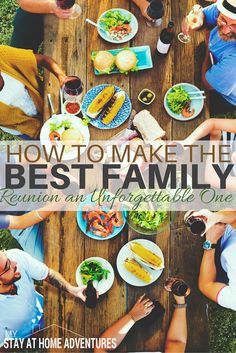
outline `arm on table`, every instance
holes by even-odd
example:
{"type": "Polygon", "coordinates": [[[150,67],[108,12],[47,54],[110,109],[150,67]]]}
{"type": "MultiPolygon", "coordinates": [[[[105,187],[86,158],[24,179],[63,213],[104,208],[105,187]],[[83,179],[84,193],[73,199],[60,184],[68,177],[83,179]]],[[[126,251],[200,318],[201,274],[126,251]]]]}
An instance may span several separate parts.
{"type": "MultiPolygon", "coordinates": [[[[226,285],[222,283],[216,281],[216,277],[215,254],[215,248],[210,250],[204,250],[204,252],[200,268],[199,280],[198,281],[200,291],[207,297],[213,301],[217,303],[217,295],[226,285]]],[[[225,225],[221,224],[216,224],[210,228],[206,234],[206,239],[211,241],[214,245],[221,238],[223,234],[225,229],[225,225]]]]}
{"type": "Polygon", "coordinates": [[[187,145],[191,145],[195,142],[210,134],[213,139],[216,140],[220,140],[222,131],[236,133],[236,123],[235,119],[215,119],[213,118],[205,121],[201,124],[183,141],[183,144],[187,145]]]}
{"type": "Polygon", "coordinates": [[[151,300],[147,298],[143,294],[138,300],[134,306],[129,313],[124,316],[116,322],[103,333],[100,337],[106,339],[111,338],[115,340],[115,346],[111,349],[106,350],[106,349],[95,348],[94,353],[107,353],[117,348],[122,342],[130,330],[136,322],[150,314],[154,307],[154,306],[151,300]]]}
{"type": "Polygon", "coordinates": [[[55,75],[59,81],[61,86],[62,86],[64,79],[65,81],[66,75],[65,73],[58,64],[51,58],[45,55],[37,54],[35,54],[36,60],[37,60],[37,64],[39,67],[43,67],[45,68],[55,75]]]}
{"type": "Polygon", "coordinates": [[[52,4],[56,1],[46,0],[39,0],[41,1],[33,0],[18,0],[18,3],[21,8],[26,11],[33,13],[39,13],[44,14],[53,12],[52,11],[52,4]]]}
{"type": "MultiPolygon", "coordinates": [[[[166,339],[165,348],[165,353],[184,353],[185,351],[186,346],[187,342],[187,327],[186,308],[175,308],[174,311],[168,331],[166,339]]],[[[177,304],[185,304],[185,298],[183,297],[174,296],[177,304]]]]}
{"type": "Polygon", "coordinates": [[[52,13],[56,15],[57,17],[62,18],[67,18],[71,15],[72,11],[71,9],[65,10],[63,10],[57,7],[56,2],[55,0],[18,0],[18,3],[21,8],[26,11],[32,13],[44,14],[48,14],[52,13]]]}
{"type": "Polygon", "coordinates": [[[43,208],[35,211],[32,211],[23,215],[19,216],[9,216],[9,221],[10,223],[8,229],[22,229],[27,228],[31,226],[39,223],[48,217],[53,211],[44,210],[43,208]]]}
{"type": "Polygon", "coordinates": [[[70,284],[60,273],[50,268],[48,274],[47,278],[44,280],[53,286],[57,288],[62,289],[74,296],[81,299],[83,302],[86,299],[83,293],[85,287],[75,287],[70,284]]]}

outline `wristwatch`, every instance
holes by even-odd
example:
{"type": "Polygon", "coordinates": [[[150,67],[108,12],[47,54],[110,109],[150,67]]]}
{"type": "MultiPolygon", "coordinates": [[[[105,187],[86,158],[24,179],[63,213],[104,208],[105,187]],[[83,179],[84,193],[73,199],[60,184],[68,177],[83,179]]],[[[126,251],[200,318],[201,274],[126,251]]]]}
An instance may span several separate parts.
{"type": "Polygon", "coordinates": [[[217,245],[218,244],[211,244],[213,243],[209,240],[206,240],[203,244],[203,249],[206,250],[216,249],[217,245]]]}
{"type": "Polygon", "coordinates": [[[182,309],[187,307],[187,303],[181,304],[179,304],[175,303],[174,306],[175,309],[182,309]]]}

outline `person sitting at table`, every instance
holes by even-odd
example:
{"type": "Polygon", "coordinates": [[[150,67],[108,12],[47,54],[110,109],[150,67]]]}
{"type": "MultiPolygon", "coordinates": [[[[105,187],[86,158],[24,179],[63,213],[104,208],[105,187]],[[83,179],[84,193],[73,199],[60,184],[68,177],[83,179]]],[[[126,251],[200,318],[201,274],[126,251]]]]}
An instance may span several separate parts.
{"type": "Polygon", "coordinates": [[[14,47],[25,49],[32,49],[36,54],[39,47],[43,40],[43,14],[53,14],[60,18],[64,19],[68,18],[71,14],[72,10],[63,10],[56,6],[56,0],[18,0],[19,8],[16,13],[13,24],[14,27],[10,45],[14,47]]]}
{"type": "MultiPolygon", "coordinates": [[[[143,295],[138,300],[134,306],[126,315],[121,318],[116,322],[101,335],[100,338],[107,339],[111,338],[115,340],[114,348],[108,350],[100,348],[95,348],[93,353],[107,353],[112,351],[116,349],[122,342],[130,330],[135,324],[135,323],[144,318],[150,314],[154,308],[153,302],[148,298],[143,295]]],[[[182,297],[174,295],[175,302],[173,315],[170,324],[167,334],[165,345],[165,352],[168,353],[172,352],[177,353],[181,353],[185,352],[187,341],[187,326],[186,309],[187,305],[185,301],[185,297],[182,297]]]]}
{"type": "MultiPolygon", "coordinates": [[[[231,174],[227,179],[227,183],[226,186],[228,190],[236,191],[236,119],[209,119],[200,124],[182,143],[184,145],[191,145],[209,135],[211,140],[220,141],[220,140],[224,143],[231,146],[232,154],[232,162],[234,163],[234,167],[231,174]]],[[[219,187],[219,179],[217,176],[215,171],[212,166],[212,163],[208,163],[205,175],[206,182],[210,182],[213,187],[219,187]]]]}
{"type": "Polygon", "coordinates": [[[38,73],[38,67],[45,68],[54,74],[57,78],[61,86],[66,76],[66,75],[55,61],[46,55],[35,54],[30,50],[18,49],[7,46],[0,46],[0,129],[8,128],[14,131],[15,134],[25,135],[29,138],[34,139],[38,137],[42,123],[43,103],[43,99],[41,93],[40,79],[38,73]]]}
{"type": "Polygon", "coordinates": [[[85,287],[76,287],[67,282],[60,273],[48,267],[43,263],[38,261],[23,251],[18,249],[12,249],[5,252],[0,251],[0,310],[1,314],[0,319],[0,348],[4,343],[4,339],[16,339],[25,338],[31,335],[36,330],[43,328],[43,297],[36,292],[33,280],[43,280],[55,287],[61,289],[75,297],[85,301],[84,291],[85,287]]]}
{"type": "Polygon", "coordinates": [[[42,221],[49,217],[49,215],[54,211],[50,211],[43,209],[40,209],[25,213],[26,212],[18,212],[20,211],[12,212],[0,211],[0,229],[6,229],[10,230],[12,235],[18,242],[23,249],[29,254],[38,260],[42,262],[44,258],[43,239],[43,225],[42,221]]]}
{"type": "Polygon", "coordinates": [[[206,234],[206,241],[203,246],[204,252],[200,268],[199,281],[199,288],[202,293],[211,300],[226,308],[236,310],[236,262],[235,258],[236,248],[236,229],[229,225],[225,225],[224,223],[217,223],[208,230],[206,234]]]}
{"type": "MultiPolygon", "coordinates": [[[[218,0],[216,4],[213,4],[203,9],[205,24],[213,28],[210,33],[209,38],[209,43],[207,37],[207,46],[206,53],[202,68],[202,80],[207,90],[210,90],[210,96],[212,103],[211,115],[218,115],[236,111],[236,72],[235,68],[236,64],[236,5],[235,0],[218,0]]],[[[183,33],[188,34],[190,29],[188,25],[184,24],[183,27],[183,33]]]]}

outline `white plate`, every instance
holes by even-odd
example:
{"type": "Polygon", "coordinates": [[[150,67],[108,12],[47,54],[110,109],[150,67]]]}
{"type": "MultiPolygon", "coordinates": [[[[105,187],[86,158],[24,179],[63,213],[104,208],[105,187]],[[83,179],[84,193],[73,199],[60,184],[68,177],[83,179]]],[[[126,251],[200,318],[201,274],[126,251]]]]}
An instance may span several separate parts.
{"type": "Polygon", "coordinates": [[[104,294],[112,287],[115,277],[113,268],[110,263],[106,260],[100,257],[92,257],[83,261],[78,267],[76,271],[76,281],[79,287],[80,286],[84,286],[80,272],[81,265],[86,261],[94,260],[100,262],[103,268],[109,270],[110,272],[107,279],[103,279],[99,282],[96,282],[94,285],[99,294],[100,295],[104,294]]]}
{"type": "Polygon", "coordinates": [[[101,27],[105,28],[102,22],[101,23],[101,18],[105,17],[106,13],[111,11],[116,12],[114,11],[118,11],[121,13],[126,16],[129,15],[131,16],[131,20],[130,25],[132,29],[131,33],[126,36],[122,39],[121,40],[117,40],[113,39],[109,36],[103,31],[99,29],[98,30],[99,35],[106,41],[111,43],[118,44],[124,43],[129,41],[137,34],[138,28],[138,22],[136,18],[132,13],[125,9],[119,8],[113,8],[109,10],[108,10],[103,13],[102,13],[97,22],[101,27]]]}
{"type": "MultiPolygon", "coordinates": [[[[46,150],[49,154],[52,146],[51,142],[49,138],[50,130],[50,122],[57,122],[59,123],[64,120],[68,120],[72,122],[72,126],[70,127],[78,129],[80,131],[84,138],[83,145],[86,145],[86,147],[80,149],[81,155],[83,154],[90,141],[90,135],[88,127],[84,125],[83,124],[81,119],[75,116],[70,115],[66,114],[61,114],[57,115],[54,115],[49,119],[46,121],[41,130],[40,135],[40,140],[41,144],[46,146],[46,150]]],[[[76,158],[78,152],[76,148],[72,148],[68,151],[64,150],[64,154],[63,155],[62,160],[71,160],[76,158]]],[[[62,146],[60,142],[60,141],[58,142],[57,143],[57,149],[59,156],[62,146]]],[[[63,133],[64,129],[63,127],[62,129],[58,130],[59,133],[63,133]]],[[[54,152],[51,157],[55,158],[54,152]]]]}
{"type": "Polygon", "coordinates": [[[149,285],[157,280],[161,275],[163,271],[164,265],[164,256],[161,250],[154,242],[144,239],[138,239],[130,242],[129,242],[122,247],[117,257],[117,269],[120,275],[125,282],[131,285],[139,287],[145,286],[149,285]],[[152,270],[150,267],[142,265],[152,276],[152,281],[148,284],[139,279],[127,270],[126,269],[124,265],[124,261],[128,258],[134,258],[134,256],[131,250],[130,249],[130,243],[133,243],[131,242],[135,242],[139,243],[157,255],[162,259],[163,264],[163,268],[159,270],[152,270]]]}

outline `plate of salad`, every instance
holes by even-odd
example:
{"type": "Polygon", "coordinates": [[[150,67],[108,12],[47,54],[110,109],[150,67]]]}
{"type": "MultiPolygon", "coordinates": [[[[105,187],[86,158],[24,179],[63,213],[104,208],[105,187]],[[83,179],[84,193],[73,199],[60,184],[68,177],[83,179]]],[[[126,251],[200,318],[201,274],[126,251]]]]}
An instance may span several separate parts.
{"type": "Polygon", "coordinates": [[[188,121],[193,119],[197,117],[201,112],[203,108],[204,104],[204,100],[203,95],[199,89],[199,88],[191,84],[187,83],[181,83],[175,85],[168,90],[165,95],[164,100],[164,105],[167,112],[171,117],[177,120],[182,121],[188,121]],[[192,100],[193,97],[198,97],[199,99],[192,100]],[[191,92],[191,95],[188,93],[191,92]]]}
{"type": "MultiPolygon", "coordinates": [[[[41,130],[40,135],[40,141],[42,145],[45,145],[47,153],[50,154],[52,146],[56,146],[58,154],[59,156],[64,146],[64,150],[62,160],[71,160],[77,157],[77,148],[73,148],[72,145],[83,145],[88,146],[90,140],[90,136],[88,126],[84,125],[81,119],[75,116],[64,114],[60,114],[58,115],[53,115],[50,119],[46,121],[41,130]]],[[[83,154],[87,147],[84,147],[80,149],[81,154],[83,154]]],[[[56,158],[54,151],[51,157],[56,158]]]]}
{"type": "MultiPolygon", "coordinates": [[[[140,203],[137,209],[133,209],[128,212],[128,217],[127,221],[130,227],[138,233],[148,235],[155,235],[160,233],[170,224],[170,219],[168,210],[170,205],[169,205],[168,201],[163,202],[151,201],[147,202],[143,200],[140,203]]],[[[133,192],[133,197],[146,197],[146,192],[139,190],[133,192]]],[[[148,190],[147,193],[148,195],[155,194],[155,190],[148,190]]],[[[168,194],[167,190],[165,194],[168,194]]]]}
{"type": "Polygon", "coordinates": [[[136,34],[138,30],[138,22],[135,16],[130,12],[124,9],[120,8],[114,8],[102,13],[98,20],[98,24],[105,30],[98,29],[99,35],[105,40],[109,42],[118,44],[127,42],[131,40],[136,34]]]}
{"type": "Polygon", "coordinates": [[[112,287],[115,277],[113,268],[109,262],[103,258],[99,257],[92,257],[83,261],[78,267],[76,271],[76,281],[79,286],[87,286],[88,281],[92,280],[94,286],[97,290],[100,296],[105,293],[112,287]]]}

